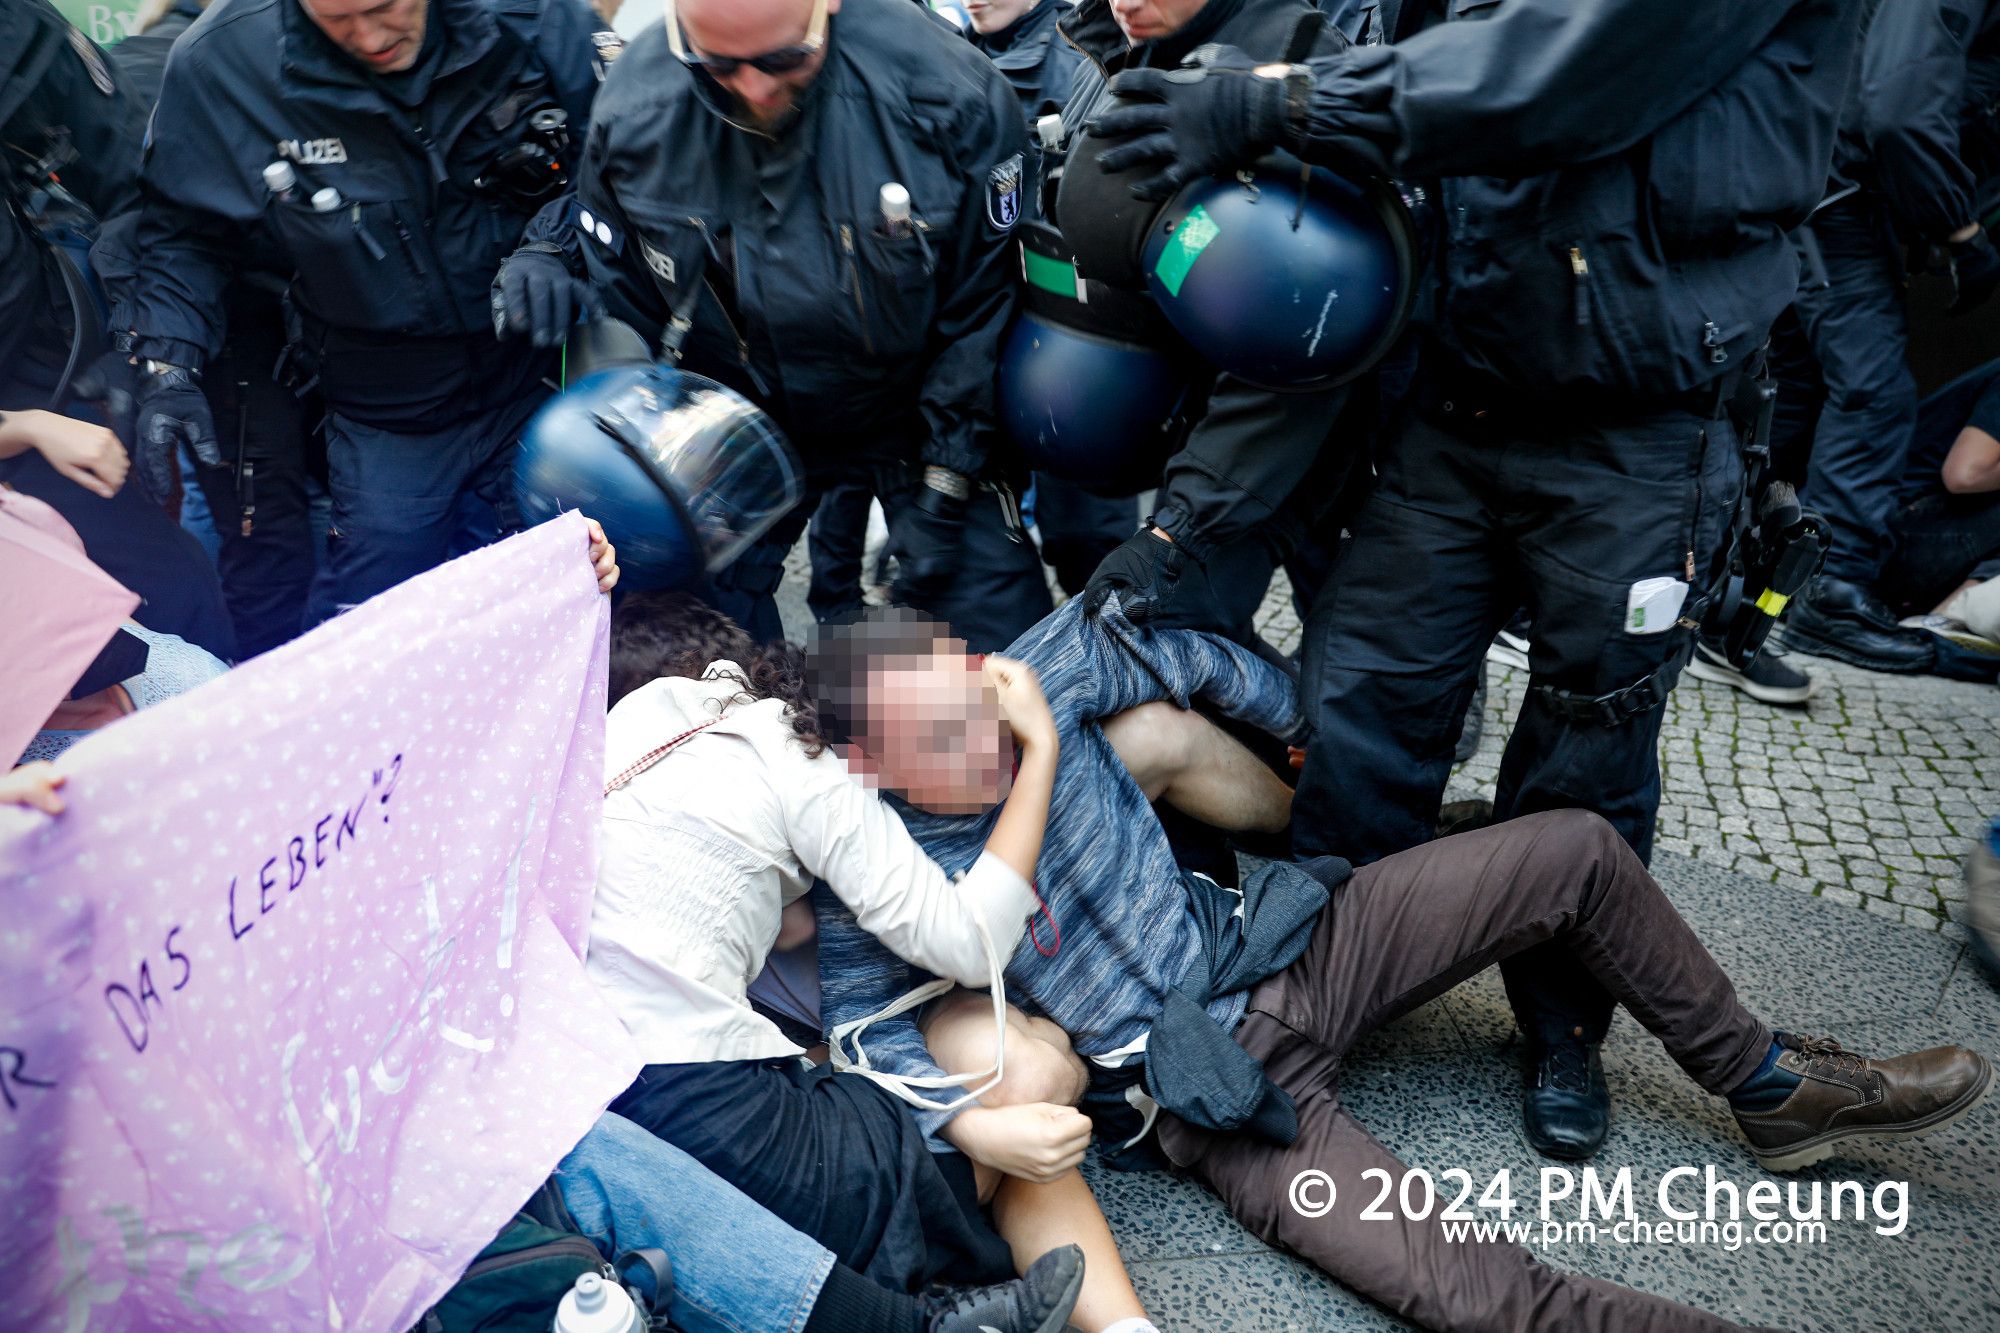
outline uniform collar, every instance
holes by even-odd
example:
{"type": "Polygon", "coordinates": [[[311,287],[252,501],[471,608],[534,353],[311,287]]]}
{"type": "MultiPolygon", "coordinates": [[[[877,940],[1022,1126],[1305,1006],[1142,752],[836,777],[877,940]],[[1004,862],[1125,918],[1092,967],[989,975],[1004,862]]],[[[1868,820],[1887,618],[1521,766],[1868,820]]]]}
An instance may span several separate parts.
{"type": "Polygon", "coordinates": [[[1056,37],[1051,25],[1057,21],[1062,0],[1038,0],[1034,7],[1027,11],[1006,27],[989,34],[968,33],[976,47],[991,57],[1006,53],[1025,42],[1043,46],[1056,37]]]}

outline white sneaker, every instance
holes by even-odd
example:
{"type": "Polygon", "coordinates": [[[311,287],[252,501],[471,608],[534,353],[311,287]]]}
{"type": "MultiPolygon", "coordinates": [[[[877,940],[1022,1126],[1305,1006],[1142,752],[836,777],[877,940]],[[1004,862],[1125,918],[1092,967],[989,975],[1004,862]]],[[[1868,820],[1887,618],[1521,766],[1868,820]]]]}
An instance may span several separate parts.
{"type": "Polygon", "coordinates": [[[1903,627],[1925,631],[1972,651],[1990,655],[2000,655],[2000,641],[1976,631],[1951,611],[1964,603],[1962,597],[1953,599],[1947,606],[1948,610],[1907,617],[1898,622],[1903,627]]]}
{"type": "Polygon", "coordinates": [[[1528,653],[1530,646],[1530,639],[1504,628],[1496,636],[1486,652],[1486,660],[1491,663],[1524,671],[1529,669],[1528,653]]]}
{"type": "Polygon", "coordinates": [[[1986,580],[1962,591],[1956,595],[1947,610],[1957,617],[1972,632],[1988,642],[2000,642],[2000,578],[1986,580]]]}

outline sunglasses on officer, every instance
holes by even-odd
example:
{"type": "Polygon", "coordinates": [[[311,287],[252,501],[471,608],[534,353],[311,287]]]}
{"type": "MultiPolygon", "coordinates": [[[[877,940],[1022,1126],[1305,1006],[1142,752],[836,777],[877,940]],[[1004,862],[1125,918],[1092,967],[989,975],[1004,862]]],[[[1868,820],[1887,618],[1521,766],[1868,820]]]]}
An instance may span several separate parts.
{"type": "Polygon", "coordinates": [[[815,56],[824,46],[829,13],[828,0],[816,0],[803,41],[749,57],[729,57],[696,53],[689,48],[673,0],[667,0],[664,15],[672,53],[686,65],[718,79],[731,77],[746,65],[768,76],[780,76],[797,71],[815,56]]]}

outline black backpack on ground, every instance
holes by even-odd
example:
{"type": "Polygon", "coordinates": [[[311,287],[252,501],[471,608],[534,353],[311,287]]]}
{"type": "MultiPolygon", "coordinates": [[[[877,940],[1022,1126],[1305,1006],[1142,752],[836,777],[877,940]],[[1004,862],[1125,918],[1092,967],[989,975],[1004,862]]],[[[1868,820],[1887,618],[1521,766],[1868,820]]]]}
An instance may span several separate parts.
{"type": "MultiPolygon", "coordinates": [[[[673,1278],[666,1254],[654,1248],[620,1254],[616,1263],[608,1265],[594,1243],[580,1231],[564,1205],[555,1183],[550,1179],[535,1194],[493,1240],[484,1247],[458,1281],[412,1329],[410,1333],[548,1333],[562,1299],[582,1274],[596,1272],[611,1280],[639,1265],[652,1272],[656,1304],[663,1313],[671,1298],[673,1278]]],[[[642,1292],[627,1286],[653,1333],[666,1333],[670,1328],[664,1313],[654,1316],[642,1292]]]]}

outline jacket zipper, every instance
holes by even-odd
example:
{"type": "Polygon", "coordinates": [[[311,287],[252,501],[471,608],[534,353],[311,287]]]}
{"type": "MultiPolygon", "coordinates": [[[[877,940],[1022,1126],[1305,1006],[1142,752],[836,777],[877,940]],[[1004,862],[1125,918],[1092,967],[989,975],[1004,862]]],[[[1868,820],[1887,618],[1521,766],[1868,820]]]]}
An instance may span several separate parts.
{"type": "Polygon", "coordinates": [[[1574,320],[1577,327],[1588,327],[1590,320],[1588,286],[1590,273],[1588,261],[1579,246],[1572,245],[1568,250],[1569,262],[1573,276],[1574,320]]]}
{"type": "Polygon", "coordinates": [[[1711,319],[1703,323],[1702,330],[1702,345],[1706,349],[1708,360],[1713,364],[1719,365],[1727,362],[1729,358],[1720,329],[1711,319]]]}
{"type": "Polygon", "coordinates": [[[615,1280],[615,1271],[605,1264],[595,1245],[581,1235],[542,1243],[474,1262],[461,1277],[462,1282],[497,1271],[502,1271],[518,1264],[537,1262],[548,1257],[551,1251],[572,1252],[583,1258],[586,1252],[595,1266],[593,1270],[610,1280],[615,1280]]]}
{"type": "Polygon", "coordinates": [[[865,351],[872,357],[875,353],[862,294],[858,262],[852,227],[847,224],[841,224],[839,231],[847,265],[862,343],[865,351]]]}
{"type": "Polygon", "coordinates": [[[395,224],[395,229],[404,251],[416,274],[420,278],[428,278],[428,272],[417,252],[413,237],[406,224],[399,217],[395,224]]]}
{"type": "MultiPolygon", "coordinates": [[[[708,290],[724,320],[725,325],[736,343],[740,366],[760,392],[769,395],[769,387],[751,364],[747,341],[731,313],[731,303],[724,300],[712,281],[712,272],[707,263],[703,263],[702,282],[708,290]]],[[[704,247],[711,261],[716,259],[717,251],[705,220],[690,214],[687,220],[702,234],[704,247]]],[[[676,349],[676,361],[680,357],[676,349]]]]}

